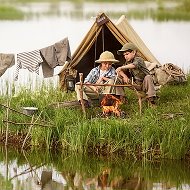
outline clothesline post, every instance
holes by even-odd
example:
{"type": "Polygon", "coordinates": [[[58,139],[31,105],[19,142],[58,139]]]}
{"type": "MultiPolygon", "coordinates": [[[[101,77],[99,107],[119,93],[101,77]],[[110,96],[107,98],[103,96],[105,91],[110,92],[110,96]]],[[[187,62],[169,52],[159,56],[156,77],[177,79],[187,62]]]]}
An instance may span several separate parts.
{"type": "MultiPolygon", "coordinates": [[[[8,142],[9,126],[9,124],[7,121],[6,130],[6,135],[5,146],[7,146],[8,142]]],[[[9,120],[9,112],[10,102],[8,98],[7,103],[6,115],[6,119],[9,120]]]]}
{"type": "Polygon", "coordinates": [[[86,112],[84,104],[83,95],[83,73],[79,73],[80,87],[80,100],[81,102],[82,110],[85,116],[86,116],[86,112]]]}

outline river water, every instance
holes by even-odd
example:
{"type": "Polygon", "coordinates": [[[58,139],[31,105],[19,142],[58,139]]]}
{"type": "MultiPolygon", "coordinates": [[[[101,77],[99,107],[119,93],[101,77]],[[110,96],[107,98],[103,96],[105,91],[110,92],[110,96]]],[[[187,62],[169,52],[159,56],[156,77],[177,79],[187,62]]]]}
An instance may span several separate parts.
{"type": "MultiPolygon", "coordinates": [[[[50,190],[77,189],[79,190],[104,189],[150,190],[181,189],[185,190],[190,189],[190,170],[188,162],[176,161],[166,161],[166,160],[154,162],[146,160],[140,161],[131,160],[94,158],[84,157],[77,155],[64,155],[56,153],[52,154],[48,153],[30,152],[25,153],[2,148],[0,152],[0,189],[5,190],[39,190],[37,189],[50,190]]],[[[98,12],[105,12],[112,21],[116,22],[121,15],[118,14],[139,7],[135,4],[119,3],[86,3],[80,4],[68,2],[54,4],[44,3],[21,4],[17,6],[30,15],[21,21],[0,21],[0,53],[19,53],[38,49],[49,46],[62,39],[68,37],[70,44],[72,54],[94,22],[98,12]],[[116,12],[118,16],[114,16],[116,12]]],[[[189,44],[190,22],[180,21],[165,21],[159,22],[148,18],[143,20],[129,19],[129,22],[161,64],[171,62],[179,66],[188,72],[190,68],[189,44]]],[[[43,79],[42,75],[31,74],[26,70],[21,70],[18,82],[13,81],[15,67],[14,66],[7,70],[0,80],[1,86],[0,92],[4,93],[8,88],[11,89],[13,82],[17,87],[26,86],[31,83],[30,87],[34,88],[39,81],[53,82],[57,86],[58,80],[57,72],[58,74],[62,67],[56,69],[54,77],[47,79],[43,79]]],[[[141,6],[142,9],[149,6],[155,8],[155,4],[150,4],[141,6]]]]}
{"type": "MultiPolygon", "coordinates": [[[[119,19],[121,15],[128,11],[136,8],[140,5],[133,3],[87,3],[83,2],[79,3],[65,2],[60,3],[32,3],[18,4],[17,7],[29,15],[23,20],[19,21],[0,21],[0,53],[13,53],[15,54],[27,51],[31,51],[49,46],[62,39],[68,37],[72,54],[77,47],[78,45],[89,30],[92,25],[95,21],[95,16],[100,12],[105,12],[110,19],[115,22],[119,19]]],[[[129,19],[129,22],[161,64],[170,62],[175,64],[182,68],[187,73],[190,68],[189,44],[190,22],[184,21],[163,21],[161,22],[155,21],[150,18],[148,18],[141,20],[129,19]]],[[[54,77],[46,79],[44,79],[41,70],[39,75],[34,73],[30,73],[26,70],[20,69],[19,78],[16,82],[14,80],[15,66],[7,70],[0,80],[1,86],[0,92],[3,93],[7,87],[11,89],[13,82],[16,87],[24,86],[28,87],[28,83],[31,83],[30,88],[35,88],[36,84],[42,81],[53,82],[56,86],[58,83],[58,74],[62,67],[56,67],[54,77]]],[[[156,3],[140,4],[142,9],[149,7],[156,8],[156,3]]]]}
{"type": "Polygon", "coordinates": [[[170,189],[174,190],[179,189],[186,190],[190,189],[190,180],[189,163],[181,161],[173,161],[169,160],[155,161],[145,160],[141,161],[133,160],[124,160],[120,158],[99,158],[76,155],[67,155],[62,153],[38,152],[21,152],[10,149],[1,148],[0,155],[0,184],[1,190],[77,190],[118,190],[122,189],[129,190],[163,190],[170,189]]]}

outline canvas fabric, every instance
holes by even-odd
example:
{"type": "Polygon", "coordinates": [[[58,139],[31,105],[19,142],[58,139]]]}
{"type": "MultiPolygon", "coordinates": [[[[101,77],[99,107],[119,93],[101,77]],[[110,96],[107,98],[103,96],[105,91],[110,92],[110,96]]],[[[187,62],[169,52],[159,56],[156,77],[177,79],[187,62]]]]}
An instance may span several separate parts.
{"type": "MultiPolygon", "coordinates": [[[[95,42],[97,37],[102,30],[103,26],[98,26],[96,22],[95,22],[78,47],[72,56],[72,60],[70,66],[71,68],[75,67],[82,58],[89,50],[95,42]]],[[[123,44],[127,42],[127,39],[120,33],[115,25],[110,21],[106,24],[106,25],[112,33],[121,44],[123,44]]]]}
{"type": "MultiPolygon", "coordinates": [[[[129,24],[126,19],[121,21],[118,21],[116,25],[110,20],[106,23],[106,25],[118,41],[123,45],[128,42],[133,42],[138,47],[139,51],[139,53],[138,53],[142,58],[151,62],[155,62],[159,63],[156,58],[151,58],[154,56],[151,54],[150,50],[145,51],[144,49],[148,49],[144,44],[140,38],[137,34],[132,28],[129,24]],[[129,31],[125,32],[126,28],[130,28],[129,31]],[[150,53],[152,56],[148,56],[150,53]]],[[[96,38],[102,30],[103,26],[97,26],[99,25],[95,22],[92,26],[89,31],[84,38],[72,56],[72,60],[70,65],[69,66],[73,68],[74,67],[75,67],[82,58],[89,50],[95,42],[96,40],[96,38]]]]}
{"type": "Polygon", "coordinates": [[[178,66],[171,63],[167,63],[165,64],[161,67],[160,67],[155,71],[155,75],[157,79],[158,84],[162,85],[169,84],[178,84],[182,83],[187,82],[187,77],[183,70],[179,67],[178,66]]]}
{"type": "Polygon", "coordinates": [[[187,77],[183,70],[179,67],[176,65],[172,63],[166,63],[162,65],[160,65],[156,63],[151,63],[147,61],[145,61],[145,63],[148,69],[149,70],[154,82],[155,86],[160,86],[167,84],[178,84],[182,83],[187,82],[187,77]]]}
{"type": "Polygon", "coordinates": [[[128,37],[129,41],[136,45],[136,46],[138,49],[144,56],[147,61],[155,63],[160,64],[159,62],[151,52],[139,36],[133,28],[129,23],[125,15],[122,15],[118,20],[116,23],[117,28],[126,36],[128,37]]]}
{"type": "MultiPolygon", "coordinates": [[[[145,45],[137,34],[127,21],[127,19],[123,15],[115,25],[108,17],[107,21],[108,20],[104,25],[98,25],[96,21],[94,23],[79,45],[73,54],[71,62],[68,64],[67,68],[62,69],[59,74],[60,79],[63,83],[59,85],[63,86],[64,88],[64,81],[63,79],[65,74],[65,70],[69,68],[70,69],[76,69],[85,55],[87,54],[95,43],[99,35],[102,35],[103,28],[106,26],[113,35],[117,41],[121,44],[121,46],[128,42],[132,42],[137,46],[139,50],[138,49],[137,55],[141,57],[145,60],[152,62],[155,62],[159,64],[158,60],[154,57],[150,51],[145,45]]],[[[100,16],[102,15],[97,15],[100,16]]]]}

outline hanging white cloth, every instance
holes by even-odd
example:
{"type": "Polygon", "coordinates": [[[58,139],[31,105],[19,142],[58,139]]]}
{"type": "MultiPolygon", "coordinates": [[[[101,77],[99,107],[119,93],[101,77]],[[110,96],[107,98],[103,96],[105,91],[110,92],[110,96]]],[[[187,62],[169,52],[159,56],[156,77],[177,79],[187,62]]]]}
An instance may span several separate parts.
{"type": "Polygon", "coordinates": [[[15,73],[14,80],[18,80],[19,70],[22,69],[27,69],[31,72],[34,72],[38,74],[39,76],[39,67],[40,65],[43,61],[42,56],[41,58],[40,52],[39,50],[35,50],[30,52],[25,52],[17,54],[17,63],[15,73]]]}

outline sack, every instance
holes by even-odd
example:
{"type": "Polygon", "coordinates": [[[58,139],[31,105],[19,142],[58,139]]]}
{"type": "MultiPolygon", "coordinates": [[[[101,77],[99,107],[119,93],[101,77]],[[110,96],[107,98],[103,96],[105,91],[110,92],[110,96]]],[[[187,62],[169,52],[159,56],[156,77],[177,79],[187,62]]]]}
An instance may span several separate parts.
{"type": "Polygon", "coordinates": [[[169,84],[177,84],[187,82],[187,77],[183,71],[182,69],[175,65],[171,63],[167,63],[165,64],[157,69],[156,68],[155,75],[157,79],[158,84],[162,85],[169,84]]]}
{"type": "Polygon", "coordinates": [[[153,81],[155,86],[159,86],[160,84],[158,82],[156,75],[156,70],[160,68],[161,66],[161,65],[157,63],[153,63],[146,61],[145,62],[146,66],[150,73],[153,79],[153,81]]]}

